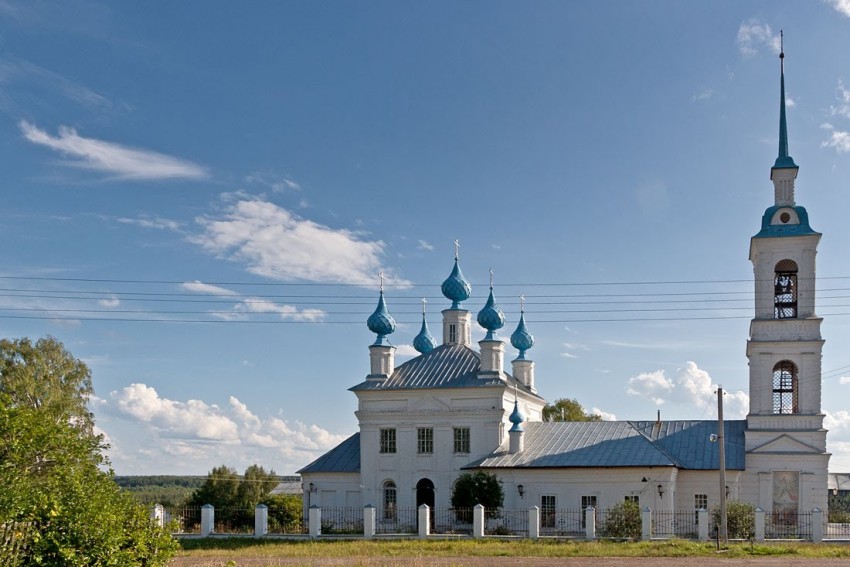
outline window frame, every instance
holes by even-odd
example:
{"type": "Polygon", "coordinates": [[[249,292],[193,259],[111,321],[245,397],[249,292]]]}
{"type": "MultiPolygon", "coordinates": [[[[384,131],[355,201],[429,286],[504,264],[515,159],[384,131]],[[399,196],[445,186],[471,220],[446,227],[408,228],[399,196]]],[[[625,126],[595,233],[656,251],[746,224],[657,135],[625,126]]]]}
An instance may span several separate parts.
{"type": "Polygon", "coordinates": [[[382,485],[382,503],[383,507],[381,516],[383,520],[389,521],[393,521],[397,520],[397,514],[398,510],[397,503],[398,492],[396,483],[391,480],[386,480],[382,485]]]}
{"type": "Polygon", "coordinates": [[[433,427],[417,427],[417,455],[426,455],[434,453],[434,431],[433,427]]]}
{"type": "Polygon", "coordinates": [[[556,495],[550,494],[542,494],[540,498],[541,505],[540,508],[540,526],[546,528],[552,528],[556,527],[556,521],[557,499],[556,495]]]}
{"type": "Polygon", "coordinates": [[[453,430],[453,454],[467,454],[471,453],[471,432],[469,427],[455,427],[453,430]]]}
{"type": "Polygon", "coordinates": [[[379,436],[379,454],[393,454],[397,453],[397,435],[396,428],[381,428],[379,436]]]}
{"type": "Polygon", "coordinates": [[[798,398],[799,371],[798,367],[793,361],[785,359],[778,362],[774,365],[772,375],[772,414],[777,415],[791,415],[799,413],[798,398]]]}

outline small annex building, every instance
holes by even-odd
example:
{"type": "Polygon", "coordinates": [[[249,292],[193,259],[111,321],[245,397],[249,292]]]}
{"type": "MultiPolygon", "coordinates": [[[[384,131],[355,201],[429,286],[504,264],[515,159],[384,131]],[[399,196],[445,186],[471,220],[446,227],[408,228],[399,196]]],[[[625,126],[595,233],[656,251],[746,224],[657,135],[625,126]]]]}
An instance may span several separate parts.
{"type": "MultiPolygon", "coordinates": [[[[498,475],[503,484],[506,508],[520,509],[538,505],[543,513],[560,509],[608,508],[628,499],[658,511],[710,508],[720,501],[718,429],[716,420],[561,422],[542,422],[542,410],[546,402],[538,393],[534,362],[528,354],[535,342],[522,313],[509,341],[516,355],[505,370],[505,343],[498,335],[506,320],[495,301],[492,277],[488,299],[475,320],[487,333],[475,348],[471,341],[472,313],[462,305],[471,297],[471,287],[462,274],[456,249],[453,269],[440,288],[449,305],[442,313],[441,342],[434,339],[423,316],[421,330],[412,343],[420,355],[396,367],[388,337],[396,328],[381,288],[376,309],[366,323],[377,339],[370,347],[370,375],[350,389],[357,396],[359,432],[299,471],[304,482],[305,507],[376,506],[379,519],[393,517],[397,509],[426,505],[449,509],[453,483],[462,471],[486,470],[498,475]]],[[[724,422],[727,497],[746,501],[765,510],[793,514],[827,508],[827,472],[829,457],[821,407],[821,318],[815,314],[815,258],[821,234],[811,228],[806,210],[795,203],[795,182],[799,169],[789,154],[785,111],[784,58],[781,53],[779,153],[769,173],[774,186],[774,203],[763,214],[759,231],[749,242],[754,274],[755,312],[746,346],[749,368],[750,408],[745,419],[724,422]]]]}

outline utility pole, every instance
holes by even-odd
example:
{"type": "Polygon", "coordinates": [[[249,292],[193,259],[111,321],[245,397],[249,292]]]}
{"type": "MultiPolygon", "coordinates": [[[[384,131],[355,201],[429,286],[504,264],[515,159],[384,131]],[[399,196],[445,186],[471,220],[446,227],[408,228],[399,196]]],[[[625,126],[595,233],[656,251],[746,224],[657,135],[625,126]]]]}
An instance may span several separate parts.
{"type": "Polygon", "coordinates": [[[717,391],[718,397],[718,432],[719,454],[719,470],[720,510],[720,522],[718,538],[720,543],[724,546],[728,544],[727,517],[726,481],[725,460],[725,441],[723,411],[723,389],[719,386],[717,391]]]}

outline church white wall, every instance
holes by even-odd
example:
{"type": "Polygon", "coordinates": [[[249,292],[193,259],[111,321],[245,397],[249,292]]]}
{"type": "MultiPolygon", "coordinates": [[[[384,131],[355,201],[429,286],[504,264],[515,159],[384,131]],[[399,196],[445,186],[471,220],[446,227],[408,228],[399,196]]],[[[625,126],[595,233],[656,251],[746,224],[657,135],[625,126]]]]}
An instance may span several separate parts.
{"type": "Polygon", "coordinates": [[[306,473],[302,475],[303,491],[303,502],[305,517],[310,506],[326,507],[359,507],[364,505],[360,485],[360,473],[306,473]],[[310,483],[314,484],[315,493],[310,491],[310,483]]]}

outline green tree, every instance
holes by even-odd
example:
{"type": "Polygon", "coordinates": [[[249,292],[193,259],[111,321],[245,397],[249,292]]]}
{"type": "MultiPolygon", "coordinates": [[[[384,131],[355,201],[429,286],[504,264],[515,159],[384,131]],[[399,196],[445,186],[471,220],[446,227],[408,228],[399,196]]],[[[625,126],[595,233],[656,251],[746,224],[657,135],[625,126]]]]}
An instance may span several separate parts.
{"type": "Polygon", "coordinates": [[[264,468],[255,464],[247,468],[244,475],[240,477],[234,468],[224,465],[211,469],[203,485],[192,494],[187,503],[190,507],[199,507],[209,504],[216,509],[215,518],[221,529],[240,531],[252,529],[254,524],[254,510],[257,505],[264,502],[271,491],[280,482],[274,471],[266,472],[264,468]]]}
{"type": "Polygon", "coordinates": [[[16,407],[28,407],[39,410],[42,417],[72,423],[91,432],[93,425],[93,417],[86,405],[93,392],[90,369],[82,362],[73,357],[58,340],[46,336],[34,343],[28,338],[0,340],[0,392],[7,394],[10,404],[16,407]]]}
{"type": "Polygon", "coordinates": [[[0,376],[0,523],[21,522],[31,526],[23,559],[23,564],[75,566],[129,565],[162,565],[175,553],[177,545],[168,532],[150,521],[148,511],[117,486],[111,473],[101,469],[109,465],[103,453],[106,447],[101,437],[91,433],[92,418],[85,409],[85,400],[91,393],[88,368],[76,360],[55,339],[44,339],[33,345],[27,338],[16,341],[0,341],[2,364],[0,376]]]}
{"type": "Polygon", "coordinates": [[[471,510],[475,505],[480,504],[484,507],[488,517],[498,517],[504,501],[504,494],[501,481],[495,474],[479,471],[472,473],[461,473],[455,482],[451,498],[452,508],[464,510],[458,516],[459,520],[471,521],[471,510]]]}
{"type": "Polygon", "coordinates": [[[255,508],[259,503],[263,503],[265,499],[269,494],[279,483],[279,479],[274,470],[268,472],[261,466],[254,464],[246,469],[237,492],[237,498],[240,507],[249,508],[255,508]]]}
{"type": "Polygon", "coordinates": [[[543,407],[543,421],[551,422],[556,421],[602,421],[602,416],[590,413],[586,413],[584,409],[576,399],[561,398],[556,400],[553,404],[548,404],[543,407]]]}

